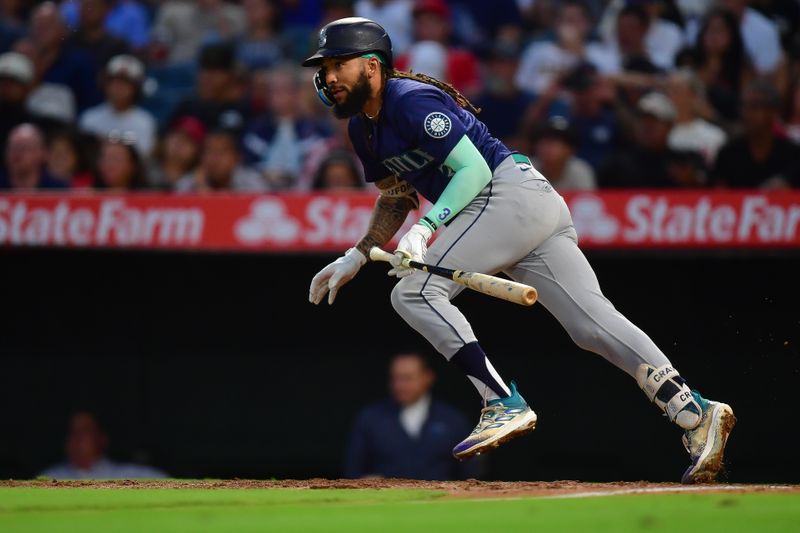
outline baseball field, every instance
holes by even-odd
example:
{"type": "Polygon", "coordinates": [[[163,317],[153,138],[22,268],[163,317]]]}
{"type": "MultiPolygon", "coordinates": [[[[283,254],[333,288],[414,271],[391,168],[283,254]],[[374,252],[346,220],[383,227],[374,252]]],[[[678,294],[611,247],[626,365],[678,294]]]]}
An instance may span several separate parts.
{"type": "Polygon", "coordinates": [[[673,531],[689,528],[693,531],[797,531],[800,526],[800,486],[730,485],[690,487],[671,484],[628,483],[528,482],[419,482],[395,480],[221,481],[173,481],[61,482],[45,481],[0,482],[0,532],[50,531],[91,533],[95,532],[186,531],[198,532],[297,531],[434,531],[438,532],[460,531],[673,531]]]}

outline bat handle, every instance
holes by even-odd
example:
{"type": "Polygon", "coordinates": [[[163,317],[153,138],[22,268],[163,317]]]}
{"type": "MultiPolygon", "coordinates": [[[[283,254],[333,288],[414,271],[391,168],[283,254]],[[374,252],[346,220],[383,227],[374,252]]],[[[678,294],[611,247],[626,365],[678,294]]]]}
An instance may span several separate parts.
{"type": "MultiPolygon", "coordinates": [[[[379,247],[375,246],[370,249],[369,254],[369,258],[373,261],[377,261],[390,262],[394,259],[395,255],[384,250],[379,247]]],[[[412,267],[410,258],[405,258],[402,263],[403,266],[408,267],[412,267]]]]}

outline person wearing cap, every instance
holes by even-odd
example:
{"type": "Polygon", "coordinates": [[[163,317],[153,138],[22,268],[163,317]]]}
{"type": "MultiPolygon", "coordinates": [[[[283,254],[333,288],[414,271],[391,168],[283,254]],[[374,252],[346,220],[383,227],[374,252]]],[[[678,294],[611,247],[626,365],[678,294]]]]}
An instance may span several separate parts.
{"type": "Polygon", "coordinates": [[[141,95],[141,88],[145,74],[144,65],[135,57],[128,55],[120,55],[111,59],[105,69],[105,86],[106,102],[87,110],[80,116],[79,125],[81,130],[104,138],[114,132],[126,134],[135,140],[135,146],[141,156],[146,158],[151,155],[155,141],[157,125],[154,117],[147,111],[136,105],[141,95]]]}
{"type": "Polygon", "coordinates": [[[180,117],[172,123],[161,137],[155,151],[155,157],[151,160],[148,175],[154,185],[162,189],[173,190],[179,180],[195,171],[199,163],[205,138],[207,132],[205,126],[197,119],[193,117],[180,117]]]}
{"type": "Polygon", "coordinates": [[[452,12],[445,0],[416,0],[413,11],[414,23],[414,43],[406,54],[399,55],[396,61],[398,69],[426,74],[449,83],[467,96],[474,95],[480,90],[481,82],[477,58],[468,50],[451,46],[452,12]]]}
{"type": "Polygon", "coordinates": [[[224,129],[241,134],[251,113],[250,107],[244,98],[244,86],[240,67],[236,60],[236,47],[230,43],[207,44],[200,53],[196,94],[184,99],[173,113],[171,121],[178,117],[192,116],[201,121],[208,130],[224,129]]]}
{"type": "Polygon", "coordinates": [[[675,155],[668,145],[668,138],[676,117],[674,105],[665,94],[651,91],[639,100],[633,128],[633,144],[619,149],[601,168],[598,174],[599,185],[604,188],[670,188],[676,186],[669,174],[669,166],[675,155]]]}
{"type": "Polygon", "coordinates": [[[545,125],[533,132],[534,152],[533,164],[541,172],[548,177],[549,181],[560,191],[589,190],[596,190],[596,185],[594,173],[590,165],[575,156],[578,139],[576,132],[565,117],[557,116],[550,118],[545,125]]]}
{"type": "Polygon", "coordinates": [[[5,146],[8,135],[12,128],[19,124],[33,121],[33,115],[26,109],[26,101],[34,81],[33,65],[29,59],[22,54],[14,52],[8,52],[0,55],[0,110],[0,146],[5,146]]]}
{"type": "Polygon", "coordinates": [[[534,94],[544,93],[552,84],[557,83],[560,75],[582,62],[587,62],[595,66],[601,73],[608,74],[618,72],[620,68],[618,55],[606,45],[599,42],[589,41],[591,30],[591,16],[586,5],[582,2],[575,0],[567,0],[561,4],[556,22],[554,40],[534,42],[524,51],[516,78],[517,86],[534,94]]]}

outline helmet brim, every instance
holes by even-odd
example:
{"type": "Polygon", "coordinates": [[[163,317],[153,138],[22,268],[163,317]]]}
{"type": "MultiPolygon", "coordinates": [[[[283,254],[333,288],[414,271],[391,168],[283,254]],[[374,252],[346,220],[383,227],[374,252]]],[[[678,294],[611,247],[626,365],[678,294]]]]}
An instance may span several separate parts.
{"type": "Polygon", "coordinates": [[[325,58],[355,56],[365,53],[358,50],[348,49],[332,49],[324,48],[319,50],[313,55],[302,62],[302,67],[308,67],[319,66],[325,58]]]}

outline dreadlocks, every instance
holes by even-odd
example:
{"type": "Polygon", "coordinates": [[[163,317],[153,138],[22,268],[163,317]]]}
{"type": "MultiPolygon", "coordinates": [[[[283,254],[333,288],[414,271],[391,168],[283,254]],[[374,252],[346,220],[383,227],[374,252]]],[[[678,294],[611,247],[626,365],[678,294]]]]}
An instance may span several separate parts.
{"type": "Polygon", "coordinates": [[[383,70],[385,78],[398,78],[411,79],[437,87],[452,97],[459,106],[471,112],[476,115],[482,110],[475,106],[455,88],[452,85],[421,73],[406,72],[384,66],[383,70]]]}

